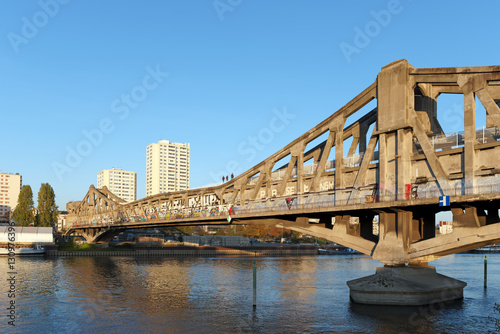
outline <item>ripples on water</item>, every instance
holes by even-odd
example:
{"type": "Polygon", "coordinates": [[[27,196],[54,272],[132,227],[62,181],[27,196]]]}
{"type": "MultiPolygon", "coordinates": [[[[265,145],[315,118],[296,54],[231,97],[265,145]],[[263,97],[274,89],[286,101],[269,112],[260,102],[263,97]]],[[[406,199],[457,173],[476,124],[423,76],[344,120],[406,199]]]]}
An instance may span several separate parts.
{"type": "MultiPolygon", "coordinates": [[[[350,303],[346,281],[373,274],[380,263],[363,256],[333,256],[257,258],[258,284],[258,305],[254,311],[252,304],[252,258],[96,258],[74,257],[50,259],[38,258],[17,259],[16,328],[9,327],[5,316],[0,324],[0,332],[37,333],[95,333],[100,332],[133,333],[145,332],[156,333],[345,333],[459,333],[486,332],[494,329],[492,321],[494,303],[499,302],[500,256],[495,255],[488,258],[488,290],[483,290],[483,257],[479,255],[454,255],[432,262],[438,272],[467,282],[463,301],[427,307],[374,307],[350,303]]],[[[9,301],[4,291],[0,296],[0,303],[5,311],[9,301]]],[[[1,281],[6,282],[7,275],[3,269],[0,274],[1,281]]]]}

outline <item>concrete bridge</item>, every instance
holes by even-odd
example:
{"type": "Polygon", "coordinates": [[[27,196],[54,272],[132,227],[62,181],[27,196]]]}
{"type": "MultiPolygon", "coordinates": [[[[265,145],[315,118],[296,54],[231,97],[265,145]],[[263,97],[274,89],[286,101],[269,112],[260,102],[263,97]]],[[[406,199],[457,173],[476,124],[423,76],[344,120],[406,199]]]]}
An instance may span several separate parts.
{"type": "Polygon", "coordinates": [[[442,256],[500,242],[499,206],[500,198],[500,66],[439,68],[414,68],[405,60],[398,60],[382,68],[374,83],[325,120],[265,160],[232,180],[216,186],[155,195],[127,204],[106,189],[91,187],[82,201],[68,203],[68,221],[72,226],[67,233],[79,232],[91,242],[108,239],[124,229],[142,227],[223,224],[262,224],[279,225],[339,243],[371,256],[388,266],[421,265],[442,256]],[[438,120],[437,100],[441,94],[463,94],[464,132],[445,134],[438,120]],[[435,227],[436,213],[448,210],[453,217],[453,233],[436,236],[435,227]],[[486,111],[486,124],[482,127],[476,123],[476,96],[486,111]],[[372,108],[366,108],[374,99],[377,104],[372,108]],[[373,230],[374,220],[379,228],[373,230]]]}

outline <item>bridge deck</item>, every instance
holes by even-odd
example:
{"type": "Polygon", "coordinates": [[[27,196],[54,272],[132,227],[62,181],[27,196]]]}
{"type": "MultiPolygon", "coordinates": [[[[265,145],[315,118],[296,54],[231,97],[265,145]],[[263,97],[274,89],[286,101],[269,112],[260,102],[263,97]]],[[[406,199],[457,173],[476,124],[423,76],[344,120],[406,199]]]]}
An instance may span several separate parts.
{"type": "Polygon", "coordinates": [[[320,236],[366,253],[389,265],[428,259],[439,256],[496,240],[499,219],[500,180],[500,66],[416,69],[404,59],[384,66],[373,83],[336,112],[268,158],[232,180],[216,186],[155,195],[126,204],[106,188],[100,189],[91,186],[83,200],[68,204],[70,232],[78,230],[93,241],[112,235],[111,231],[134,227],[186,225],[263,223],[280,224],[299,231],[320,236]],[[438,119],[438,97],[443,94],[462,94],[464,99],[463,110],[464,131],[446,135],[438,119]],[[435,236],[435,215],[442,210],[452,210],[455,231],[453,237],[435,236]],[[486,124],[476,124],[476,96],[486,111],[486,124]],[[375,215],[379,216],[379,234],[375,235],[371,229],[375,215]],[[450,207],[440,207],[438,203],[441,196],[450,197],[450,207]],[[346,120],[355,114],[360,116],[347,127],[346,120]],[[374,100],[378,103],[374,109],[368,104],[374,100]]]}

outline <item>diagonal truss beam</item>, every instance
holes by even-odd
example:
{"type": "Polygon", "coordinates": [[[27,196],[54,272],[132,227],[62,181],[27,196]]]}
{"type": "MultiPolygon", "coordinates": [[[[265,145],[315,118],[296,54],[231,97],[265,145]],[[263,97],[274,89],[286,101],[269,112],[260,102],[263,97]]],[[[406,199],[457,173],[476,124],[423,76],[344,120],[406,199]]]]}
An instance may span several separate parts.
{"type": "Polygon", "coordinates": [[[373,158],[374,153],[376,146],[378,142],[378,137],[374,136],[370,138],[366,152],[364,156],[359,170],[355,180],[351,194],[347,203],[352,205],[358,196],[359,192],[359,187],[365,184],[366,176],[369,165],[373,158]]]}
{"type": "Polygon", "coordinates": [[[410,111],[410,115],[412,122],[414,134],[415,134],[421,146],[428,163],[431,169],[431,171],[435,176],[438,183],[441,188],[443,195],[452,195],[452,189],[449,182],[448,178],[440,162],[428,137],[423,127],[419,121],[415,111],[412,108],[410,111]]]}

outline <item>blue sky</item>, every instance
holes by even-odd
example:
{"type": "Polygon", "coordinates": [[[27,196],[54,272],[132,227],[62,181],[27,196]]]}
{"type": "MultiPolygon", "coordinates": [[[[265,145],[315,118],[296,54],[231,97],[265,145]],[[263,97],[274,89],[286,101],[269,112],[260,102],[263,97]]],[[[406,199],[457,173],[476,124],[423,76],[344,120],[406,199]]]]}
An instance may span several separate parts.
{"type": "MultiPolygon", "coordinates": [[[[332,114],[374,81],[381,67],[397,59],[406,58],[414,67],[432,67],[498,65],[498,2],[486,2],[376,1],[220,0],[118,1],[70,0],[0,1],[0,109],[3,144],[0,161],[0,171],[22,174],[24,184],[30,184],[36,196],[41,183],[49,182],[55,190],[58,204],[62,210],[68,201],[82,199],[100,170],[115,167],[138,172],[138,198],[145,197],[146,146],[161,139],[191,143],[191,188],[219,182],[221,174],[240,173],[263,160],[332,114]],[[357,37],[359,30],[371,33],[364,39],[357,37]],[[68,158],[71,151],[80,152],[79,158],[68,158]],[[257,146],[252,146],[250,137],[260,138],[257,146]]],[[[439,106],[451,111],[463,101],[443,100],[439,106]]],[[[452,131],[459,130],[449,113],[441,122],[452,131]]]]}

